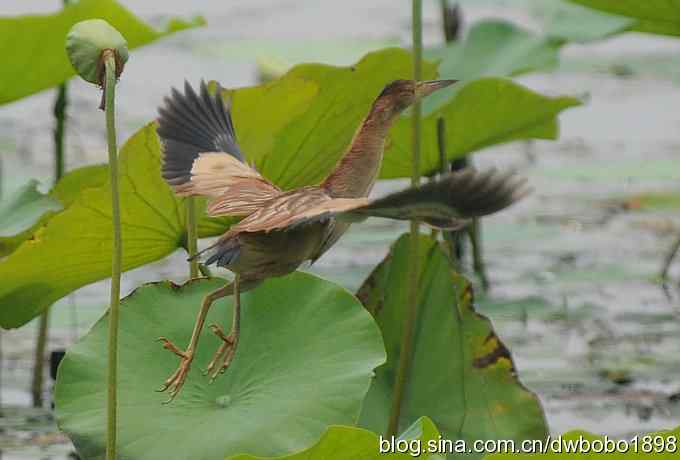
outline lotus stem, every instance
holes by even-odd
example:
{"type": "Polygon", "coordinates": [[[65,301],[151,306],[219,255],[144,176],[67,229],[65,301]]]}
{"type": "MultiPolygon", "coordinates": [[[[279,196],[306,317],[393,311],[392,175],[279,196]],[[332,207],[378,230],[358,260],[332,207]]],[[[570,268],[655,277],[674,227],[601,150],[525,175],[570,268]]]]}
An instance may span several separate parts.
{"type": "MultiPolygon", "coordinates": [[[[3,379],[2,369],[3,357],[3,343],[2,330],[0,327],[0,388],[2,387],[3,379]]],[[[0,417],[4,416],[3,415],[2,408],[3,406],[2,395],[0,391],[0,417]]]]}
{"type": "Polygon", "coordinates": [[[195,257],[197,253],[197,233],[196,210],[195,201],[194,197],[188,197],[185,199],[186,215],[187,239],[187,250],[189,257],[190,278],[193,279],[199,277],[199,266],[198,259],[195,257]]]}
{"type": "Polygon", "coordinates": [[[47,345],[49,322],[49,307],[40,315],[38,326],[32,378],[31,389],[32,404],[34,408],[39,408],[43,406],[43,393],[44,377],[45,357],[47,345]]]}
{"type": "MultiPolygon", "coordinates": [[[[419,261],[419,222],[414,220],[411,224],[410,233],[410,257],[407,313],[402,334],[398,369],[396,377],[392,402],[387,429],[387,436],[396,435],[398,430],[404,393],[408,382],[408,377],[413,349],[413,340],[414,330],[417,314],[420,266],[419,261]]],[[[422,80],[422,0],[412,0],[412,24],[413,42],[414,80],[418,81],[422,80]]],[[[421,133],[421,119],[422,107],[420,101],[416,101],[413,107],[412,120],[412,169],[411,186],[417,186],[420,182],[420,155],[421,133]]]]}
{"type": "Polygon", "coordinates": [[[668,278],[668,273],[674,259],[676,255],[680,249],[680,236],[678,236],[664,258],[664,262],[661,270],[659,276],[663,282],[666,282],[668,278]]]}
{"type": "Polygon", "coordinates": [[[117,416],[117,373],[120,284],[122,261],[122,248],[118,169],[118,161],[115,122],[115,96],[116,74],[116,60],[113,50],[105,50],[103,54],[105,69],[105,81],[104,90],[109,164],[112,204],[113,230],[112,276],[111,283],[108,346],[109,354],[108,358],[107,395],[107,427],[106,460],[116,460],[117,416]]]}
{"type": "MultiPolygon", "coordinates": [[[[34,364],[31,388],[33,407],[42,407],[43,403],[44,372],[46,351],[48,339],[50,306],[40,316],[37,334],[34,364]]],[[[67,83],[65,82],[58,86],[57,97],[54,104],[53,113],[55,118],[54,143],[54,182],[55,184],[60,180],[64,173],[65,168],[64,141],[66,114],[66,110],[68,101],[67,96],[67,83]]],[[[63,0],[64,7],[68,4],[68,0],[63,0]]]]}
{"type": "Polygon", "coordinates": [[[481,240],[481,219],[475,217],[468,228],[468,232],[472,248],[473,264],[473,269],[479,278],[483,290],[486,291],[490,288],[490,283],[486,271],[483,255],[481,240]]]}
{"type": "Polygon", "coordinates": [[[54,134],[55,158],[54,169],[55,183],[59,181],[63,175],[65,170],[65,144],[64,140],[66,116],[66,109],[68,104],[67,91],[67,82],[61,84],[58,88],[57,98],[56,98],[53,111],[56,122],[54,134]]]}
{"type": "MultiPolygon", "coordinates": [[[[443,118],[439,118],[437,125],[437,141],[439,154],[440,170],[440,174],[444,175],[450,172],[450,167],[451,165],[447,158],[446,149],[446,123],[443,118]]],[[[442,235],[449,257],[456,270],[460,272],[461,268],[461,260],[459,256],[459,246],[460,240],[457,236],[457,232],[451,231],[443,230],[442,235]]]]}
{"type": "Polygon", "coordinates": [[[66,52],[73,67],[82,78],[103,88],[102,100],[99,108],[105,111],[111,193],[113,238],[112,245],[112,266],[109,319],[107,384],[107,419],[106,460],[114,460],[118,457],[116,452],[117,428],[117,382],[120,282],[122,266],[122,245],[118,161],[118,154],[115,125],[115,88],[128,57],[127,41],[115,28],[102,19],[91,19],[76,23],[70,30],[66,38],[66,52]]]}

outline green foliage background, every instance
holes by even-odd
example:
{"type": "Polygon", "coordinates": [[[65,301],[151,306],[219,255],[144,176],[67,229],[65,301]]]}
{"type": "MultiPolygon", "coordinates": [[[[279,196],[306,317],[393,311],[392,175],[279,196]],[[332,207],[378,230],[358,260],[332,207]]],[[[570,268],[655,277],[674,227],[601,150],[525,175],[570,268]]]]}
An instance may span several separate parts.
{"type": "MultiPolygon", "coordinates": [[[[233,100],[234,123],[245,154],[264,176],[286,189],[320,182],[337,162],[375,96],[386,83],[399,76],[407,77],[411,71],[411,55],[406,51],[395,48],[369,54],[353,67],[336,67],[319,64],[299,65],[277,81],[224,93],[233,100]]],[[[0,262],[0,324],[3,328],[21,326],[59,299],[75,289],[110,276],[110,247],[111,243],[110,188],[106,180],[100,187],[98,175],[71,173],[63,180],[81,191],[72,203],[33,229],[32,236],[0,262]]],[[[473,81],[450,94],[449,99],[423,120],[423,173],[439,169],[435,133],[437,119],[441,117],[451,126],[466,126],[465,131],[448,129],[448,159],[458,158],[486,146],[527,138],[553,138],[557,136],[557,116],[561,111],[580,104],[580,100],[569,97],[546,97],[508,80],[489,77],[473,81]]],[[[158,260],[186,245],[185,212],[181,199],[176,198],[160,176],[160,144],[153,124],[149,124],[130,138],[121,149],[119,159],[124,251],[123,269],[128,270],[158,260]]],[[[409,146],[410,120],[405,117],[396,123],[387,141],[381,178],[407,177],[410,173],[409,146]]],[[[205,216],[205,201],[199,201],[199,238],[223,233],[233,220],[225,218],[208,220],[205,216]]],[[[427,65],[428,77],[435,77],[435,66],[427,65]]]]}

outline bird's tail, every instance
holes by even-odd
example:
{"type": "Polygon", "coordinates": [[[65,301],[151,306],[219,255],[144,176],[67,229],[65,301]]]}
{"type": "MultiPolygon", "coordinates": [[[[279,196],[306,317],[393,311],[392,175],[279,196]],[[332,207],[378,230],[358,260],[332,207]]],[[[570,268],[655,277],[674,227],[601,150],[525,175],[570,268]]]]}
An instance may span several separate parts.
{"type": "Polygon", "coordinates": [[[205,258],[204,265],[210,265],[215,264],[221,267],[229,267],[230,264],[234,263],[239,256],[241,251],[241,245],[237,238],[231,237],[233,238],[221,238],[216,242],[208,247],[198,252],[187,260],[191,261],[205,258]]]}
{"type": "Polygon", "coordinates": [[[204,264],[209,265],[215,264],[221,267],[226,267],[238,257],[240,253],[240,246],[235,245],[233,246],[228,246],[220,241],[200,251],[196,254],[187,260],[190,261],[206,257],[204,264]]]}
{"type": "Polygon", "coordinates": [[[449,174],[439,180],[391,194],[373,201],[368,204],[344,211],[340,217],[349,220],[372,216],[402,220],[422,220],[434,227],[446,229],[457,229],[465,225],[469,219],[480,217],[500,211],[525,197],[532,189],[526,185],[526,179],[516,176],[513,172],[499,173],[493,168],[482,173],[471,168],[449,174]]]}
{"type": "Polygon", "coordinates": [[[166,97],[164,106],[159,109],[158,126],[157,130],[163,145],[163,154],[162,177],[174,188],[190,182],[191,172],[194,161],[200,153],[211,152],[219,152],[230,155],[243,163],[244,159],[237,142],[229,105],[224,103],[221,96],[222,91],[218,84],[215,95],[210,93],[206,84],[202,80],[200,88],[200,95],[196,93],[189,83],[185,82],[184,94],[173,88],[170,96],[166,97]]]}

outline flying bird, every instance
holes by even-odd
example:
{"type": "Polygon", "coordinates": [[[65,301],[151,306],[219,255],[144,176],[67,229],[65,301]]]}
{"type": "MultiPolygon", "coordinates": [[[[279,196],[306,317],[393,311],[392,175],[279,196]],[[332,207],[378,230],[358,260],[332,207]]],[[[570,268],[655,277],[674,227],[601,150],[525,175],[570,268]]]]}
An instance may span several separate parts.
{"type": "Polygon", "coordinates": [[[157,130],[162,142],[162,176],[178,196],[204,196],[209,198],[207,213],[210,217],[237,216],[243,218],[201,254],[207,263],[227,268],[235,274],[234,281],[205,296],[187,349],[181,349],[164,337],[158,339],[181,359],[177,369],[164,383],[158,391],[169,391],[170,401],[179,393],[189,372],[208,311],[215,300],[233,294],[235,298],[231,330],[228,335],[215,323],[209,327],[222,341],[206,371],[212,380],[232,363],[238,345],[240,332],[240,293],[254,288],[267,278],[286,275],[294,271],[304,262],[317,260],[343,235],[350,225],[372,216],[403,220],[417,219],[439,228],[453,229],[462,227],[470,219],[499,211],[525,196],[529,190],[524,180],[511,173],[500,173],[492,169],[485,172],[468,169],[443,176],[439,180],[374,199],[367,198],[379,174],[387,131],[403,111],[417,100],[457,82],[453,80],[416,81],[412,80],[396,80],[386,86],[374,101],[336,167],[321,184],[283,191],[248,164],[238,142],[230,111],[230,103],[224,101],[221,87],[212,94],[203,81],[198,92],[185,82],[184,94],[174,88],[160,109],[157,130]]]}

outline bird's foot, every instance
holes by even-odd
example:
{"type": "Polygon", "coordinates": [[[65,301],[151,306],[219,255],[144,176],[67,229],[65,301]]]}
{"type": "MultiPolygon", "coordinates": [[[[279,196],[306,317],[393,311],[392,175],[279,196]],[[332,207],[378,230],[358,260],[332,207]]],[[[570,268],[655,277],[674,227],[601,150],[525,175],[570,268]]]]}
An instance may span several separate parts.
{"type": "Polygon", "coordinates": [[[180,357],[180,363],[177,369],[163,384],[157,391],[162,392],[169,390],[169,399],[163,403],[165,404],[171,402],[177,395],[181,389],[187,377],[193,357],[193,351],[183,351],[174,345],[171,341],[164,337],[160,337],[158,341],[162,342],[165,349],[169,350],[180,357]]]}
{"type": "Polygon", "coordinates": [[[227,336],[218,325],[212,323],[209,327],[213,333],[223,341],[223,342],[215,353],[204,374],[209,376],[211,382],[215,380],[219,374],[224,373],[231,363],[235,354],[238,343],[239,334],[233,331],[227,336]]]}

